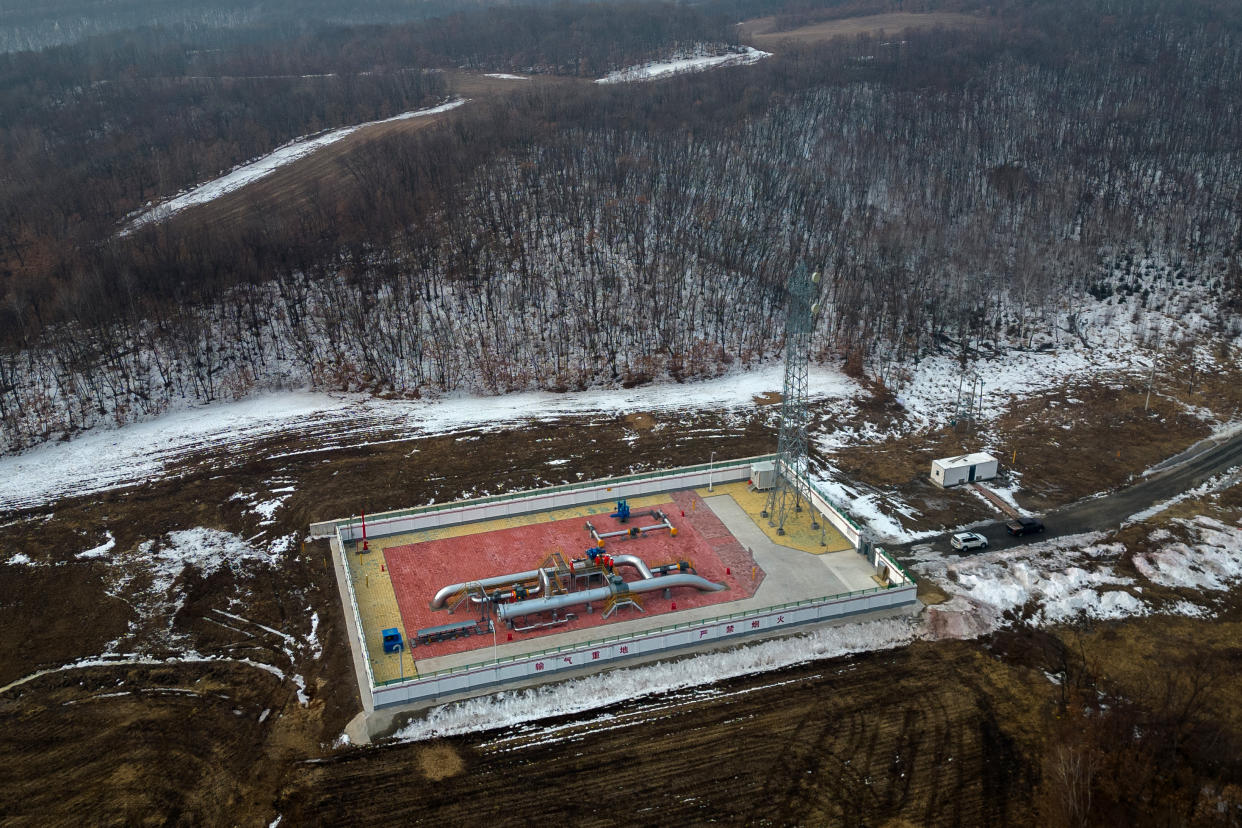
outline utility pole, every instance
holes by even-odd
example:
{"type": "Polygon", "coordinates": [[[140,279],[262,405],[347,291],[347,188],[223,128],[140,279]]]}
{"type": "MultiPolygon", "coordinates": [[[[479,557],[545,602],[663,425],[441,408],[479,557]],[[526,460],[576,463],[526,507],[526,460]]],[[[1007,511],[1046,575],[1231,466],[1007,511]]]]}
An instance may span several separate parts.
{"type": "MultiPolygon", "coordinates": [[[[799,264],[789,284],[789,305],[785,329],[785,371],[775,483],[761,516],[768,518],[770,526],[775,527],[778,535],[784,535],[789,512],[800,512],[804,501],[809,505],[809,485],[806,479],[808,464],[807,448],[809,415],[806,402],[808,383],[810,340],[818,307],[819,273],[808,274],[805,264],[799,264]]],[[[820,529],[813,509],[810,529],[820,529]]]]}
{"type": "Polygon", "coordinates": [[[1154,380],[1154,376],[1156,368],[1156,356],[1153,355],[1152,360],[1152,364],[1146,396],[1144,410],[1146,412],[1149,406],[1152,387],[1154,380]]]}

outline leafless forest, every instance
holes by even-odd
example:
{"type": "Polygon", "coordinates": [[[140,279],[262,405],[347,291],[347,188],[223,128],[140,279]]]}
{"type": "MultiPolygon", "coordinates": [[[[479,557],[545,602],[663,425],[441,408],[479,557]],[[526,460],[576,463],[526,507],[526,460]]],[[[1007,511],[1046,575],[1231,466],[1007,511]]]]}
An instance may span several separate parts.
{"type": "Polygon", "coordinates": [[[202,54],[167,34],[133,35],[127,49],[100,41],[7,58],[3,68],[0,184],[0,431],[9,450],[95,423],[146,417],[183,403],[235,398],[260,389],[309,386],[417,395],[454,390],[566,389],[708,375],[780,353],[784,279],[796,260],[816,262],[827,273],[818,355],[879,376],[934,350],[1040,346],[1075,333],[1075,310],[1090,299],[1121,294],[1140,307],[1159,283],[1163,302],[1187,284],[1208,285],[1234,308],[1242,284],[1242,18],[1232,6],[1154,2],[1028,3],[988,7],[990,24],[975,31],[929,31],[789,48],[758,64],[645,84],[603,87],[583,82],[474,101],[439,128],[371,141],[348,158],[346,185],[322,191],[291,214],[261,203],[243,220],[215,221],[196,211],[119,236],[128,213],[303,134],[398,113],[447,96],[439,67],[541,72],[588,79],[693,42],[728,45],[730,25],[723,13],[658,6],[561,6],[529,10],[537,25],[516,29],[512,12],[485,11],[441,21],[261,42],[202,54]]]}

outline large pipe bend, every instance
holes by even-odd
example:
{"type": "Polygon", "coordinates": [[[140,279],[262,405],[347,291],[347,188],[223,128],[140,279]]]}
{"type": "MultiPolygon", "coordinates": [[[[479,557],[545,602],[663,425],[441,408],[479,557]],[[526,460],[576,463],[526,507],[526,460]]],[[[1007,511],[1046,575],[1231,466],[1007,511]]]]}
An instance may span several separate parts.
{"type": "Polygon", "coordinates": [[[637,556],[626,554],[612,556],[614,566],[629,566],[637,570],[643,579],[646,580],[653,578],[653,574],[645,562],[637,556]]]}
{"type": "Polygon", "coordinates": [[[726,589],[728,585],[712,582],[699,575],[690,573],[676,573],[646,580],[627,584],[629,591],[639,593],[648,592],[661,589],[684,586],[693,587],[701,591],[720,591],[726,589]]]}
{"type": "Polygon", "coordinates": [[[430,604],[431,609],[436,610],[443,608],[445,601],[455,594],[468,587],[477,585],[485,590],[489,588],[528,581],[540,578],[540,569],[523,572],[497,576],[449,585],[441,588],[435,595],[430,604]]]}

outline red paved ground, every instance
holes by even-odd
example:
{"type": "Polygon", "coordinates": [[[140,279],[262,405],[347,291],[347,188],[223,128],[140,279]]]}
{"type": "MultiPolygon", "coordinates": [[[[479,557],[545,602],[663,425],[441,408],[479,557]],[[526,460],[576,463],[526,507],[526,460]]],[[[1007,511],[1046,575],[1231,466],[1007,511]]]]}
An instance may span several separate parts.
{"type": "MultiPolygon", "coordinates": [[[[411,637],[419,629],[469,619],[472,611],[465,604],[450,616],[446,610],[431,611],[429,601],[442,586],[481,578],[533,569],[541,565],[549,554],[557,550],[567,559],[580,557],[592,543],[583,517],[390,548],[383,551],[406,631],[411,637]]],[[[671,516],[679,534],[674,538],[666,531],[653,532],[633,540],[610,539],[607,548],[614,554],[634,554],[651,565],[680,560],[689,560],[701,576],[730,588],[719,592],[700,592],[691,588],[675,588],[669,601],[658,590],[640,596],[648,617],[751,597],[763,576],[747,552],[693,491],[673,493],[669,502],[656,506],[671,516]]],[[[562,625],[529,632],[512,632],[513,640],[522,640],[644,616],[633,608],[620,608],[605,622],[599,604],[589,616],[581,606],[568,608],[578,617],[562,625]]],[[[418,646],[412,651],[417,660],[470,650],[492,647],[490,634],[418,646]]],[[[601,533],[624,527],[605,514],[589,518],[601,533]]],[[[619,570],[628,581],[638,578],[630,567],[619,570]]],[[[631,518],[630,525],[650,525],[651,518],[631,518]]],[[[510,633],[503,625],[496,625],[502,644],[510,633]]]]}

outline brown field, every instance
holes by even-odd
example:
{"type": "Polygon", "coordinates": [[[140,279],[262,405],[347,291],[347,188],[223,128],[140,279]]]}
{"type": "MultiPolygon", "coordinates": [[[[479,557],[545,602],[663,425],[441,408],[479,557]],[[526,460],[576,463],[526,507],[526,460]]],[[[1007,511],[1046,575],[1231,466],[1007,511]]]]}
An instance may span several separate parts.
{"type": "Polygon", "coordinates": [[[863,34],[877,34],[881,32],[895,35],[908,30],[942,27],[964,29],[984,25],[986,21],[976,16],[947,12],[925,13],[891,13],[822,21],[783,31],[777,31],[778,19],[773,16],[751,19],[738,26],[740,37],[758,47],[768,49],[790,41],[800,44],[822,43],[838,37],[852,37],[863,34]]]}
{"type": "MultiPolygon", "coordinates": [[[[1238,743],[1237,599],[1223,595],[1215,619],[1152,617],[1048,631],[1018,629],[973,642],[945,641],[797,666],[645,702],[641,700],[561,720],[563,740],[547,744],[519,730],[365,748],[335,745],[359,706],[345,638],[341,605],[322,542],[289,551],[273,567],[182,576],[185,602],[170,615],[146,617],[110,594],[103,562],[74,556],[112,532],[118,556],[132,555],[142,539],[189,526],[210,526],[240,535],[304,533],[308,522],[328,516],[559,482],[565,467],[545,464],[567,457],[587,477],[696,461],[710,450],[736,457],[769,451],[776,441],[766,409],[748,418],[653,413],[639,422],[609,415],[322,451],[320,434],[298,434],[187,461],[184,477],[74,500],[0,521],[0,550],[28,555],[37,566],[0,565],[0,823],[17,824],[134,823],[267,824],[281,813],[284,824],[437,823],[480,817],[497,826],[556,820],[569,824],[1045,825],[1065,793],[1048,785],[1046,767],[1069,733],[1085,752],[1110,743],[1113,723],[1083,709],[1100,692],[1114,692],[1141,705],[1118,714],[1147,716],[1190,753],[1152,790],[1189,810],[1184,791],[1210,790],[1233,772],[1226,758],[1238,743]],[[222,660],[71,667],[119,636],[137,636],[122,647],[158,655],[168,632],[182,639],[170,650],[222,660]],[[268,528],[231,498],[234,492],[297,487],[268,528]],[[311,608],[319,614],[320,656],[304,644],[311,608]],[[1219,723],[1218,741],[1201,743],[1204,722],[1219,723]],[[291,676],[305,678],[307,704],[299,703],[291,676]],[[251,619],[220,624],[219,609],[251,619]],[[601,713],[613,716],[606,730],[592,723],[601,713]],[[250,662],[280,668],[284,680],[250,662]],[[1064,685],[1046,676],[1068,669],[1064,685]],[[1197,706],[1178,714],[1191,692],[1197,706]]],[[[1111,749],[1100,771],[1115,774],[1118,796],[1131,796],[1133,771],[1172,738],[1111,749]]],[[[1079,416],[1107,424],[1121,397],[1072,395],[1093,404],[1079,416]]],[[[1053,409],[1047,420],[1031,440],[1064,433],[1053,409]]],[[[888,475],[902,475],[892,451],[888,475]]]]}

